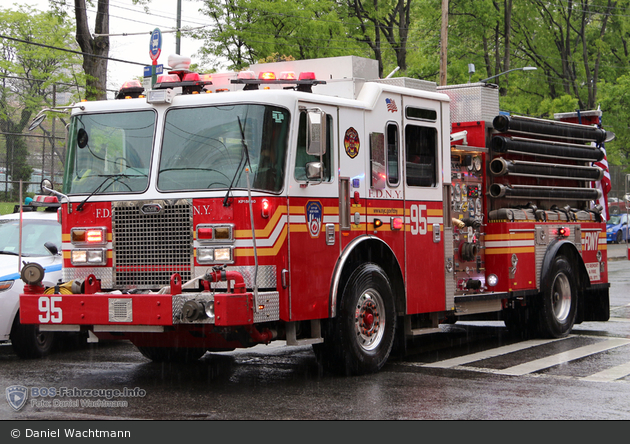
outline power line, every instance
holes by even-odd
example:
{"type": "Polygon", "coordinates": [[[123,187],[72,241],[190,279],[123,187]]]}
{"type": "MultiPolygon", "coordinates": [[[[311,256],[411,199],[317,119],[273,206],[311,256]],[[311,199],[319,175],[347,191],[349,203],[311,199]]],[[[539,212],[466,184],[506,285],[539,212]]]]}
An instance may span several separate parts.
{"type": "Polygon", "coordinates": [[[25,44],[33,45],[55,50],[73,53],[79,55],[87,56],[114,61],[124,63],[132,64],[137,65],[144,66],[147,64],[118,59],[100,55],[86,53],[86,52],[79,51],[47,45],[40,43],[19,39],[2,35],[0,35],[0,38],[17,42],[25,44]]]}

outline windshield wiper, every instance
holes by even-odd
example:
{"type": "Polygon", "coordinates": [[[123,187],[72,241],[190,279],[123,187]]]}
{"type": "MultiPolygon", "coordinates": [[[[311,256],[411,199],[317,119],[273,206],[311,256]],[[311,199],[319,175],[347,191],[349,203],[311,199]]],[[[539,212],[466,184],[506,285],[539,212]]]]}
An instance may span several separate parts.
{"type": "Polygon", "coordinates": [[[10,255],[19,256],[19,254],[11,251],[8,251],[0,250],[0,254],[5,254],[10,255]]]}
{"type": "MultiPolygon", "coordinates": [[[[136,177],[142,177],[142,175],[113,174],[115,175],[98,175],[95,177],[106,177],[96,189],[89,195],[77,206],[76,211],[81,211],[88,200],[94,195],[100,191],[104,184],[113,179],[113,183],[125,178],[136,177]]],[[[128,184],[123,184],[128,188],[131,192],[131,189],[128,184]]],[[[104,192],[110,185],[103,190],[104,192]]]]}
{"type": "Polygon", "coordinates": [[[247,164],[251,171],[251,166],[248,148],[247,144],[245,140],[245,135],[243,126],[241,120],[239,116],[237,116],[241,137],[242,151],[241,158],[238,165],[234,176],[229,186],[225,197],[223,201],[223,206],[228,208],[229,204],[229,195],[233,186],[235,181],[239,178],[242,173],[241,167],[247,164]]]}

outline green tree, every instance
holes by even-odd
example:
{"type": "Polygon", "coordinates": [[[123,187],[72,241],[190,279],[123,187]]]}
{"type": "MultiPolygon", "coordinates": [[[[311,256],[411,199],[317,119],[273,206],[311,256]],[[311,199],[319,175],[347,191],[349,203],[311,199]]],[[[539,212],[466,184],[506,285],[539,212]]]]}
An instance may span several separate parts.
{"type": "Polygon", "coordinates": [[[625,165],[630,165],[630,75],[624,75],[611,82],[602,82],[599,89],[601,107],[603,112],[602,123],[607,130],[615,133],[615,140],[607,144],[607,158],[610,164],[625,165]]]}
{"type": "MultiPolygon", "coordinates": [[[[22,7],[17,11],[6,9],[0,11],[0,34],[9,38],[0,39],[0,50],[2,54],[0,61],[0,129],[5,137],[8,172],[12,180],[30,181],[32,170],[28,163],[29,150],[26,139],[20,135],[31,120],[33,113],[39,111],[42,107],[51,105],[53,101],[52,84],[74,83],[79,76],[75,74],[75,63],[79,60],[68,53],[51,49],[51,47],[67,48],[72,46],[71,34],[73,26],[60,18],[49,13],[41,13],[29,7],[22,7]]],[[[62,85],[57,92],[64,91],[62,85]]]]}
{"type": "Polygon", "coordinates": [[[219,1],[205,1],[201,12],[212,20],[213,26],[197,33],[197,37],[203,39],[205,43],[201,51],[203,62],[215,65],[227,59],[229,69],[241,69],[261,59],[265,59],[273,54],[283,54],[299,59],[307,59],[351,54],[357,50],[348,45],[349,39],[345,37],[345,28],[337,13],[334,3],[328,0],[313,2],[309,0],[223,0],[219,1]]]}
{"type": "Polygon", "coordinates": [[[610,0],[583,0],[577,1],[569,0],[558,3],[550,3],[545,0],[526,0],[518,14],[514,19],[514,28],[518,35],[520,44],[518,49],[537,65],[544,73],[551,98],[555,98],[568,94],[578,99],[580,109],[592,109],[596,107],[597,87],[600,77],[601,66],[608,52],[606,41],[608,27],[612,11],[616,8],[618,2],[610,0]]]}

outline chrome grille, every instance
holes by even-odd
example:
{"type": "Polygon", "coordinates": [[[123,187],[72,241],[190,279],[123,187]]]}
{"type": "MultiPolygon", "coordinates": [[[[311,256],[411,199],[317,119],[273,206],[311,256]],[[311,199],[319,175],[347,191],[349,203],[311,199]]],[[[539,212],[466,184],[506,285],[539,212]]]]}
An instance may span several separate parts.
{"type": "Polygon", "coordinates": [[[113,204],[112,213],[112,233],[114,276],[114,288],[123,289],[155,289],[169,284],[172,273],[179,273],[183,282],[190,280],[193,266],[192,204],[186,200],[177,201],[148,201],[118,202],[113,204]],[[162,210],[155,212],[158,205],[162,210]],[[151,212],[147,212],[146,208],[151,208],[151,212]]]}

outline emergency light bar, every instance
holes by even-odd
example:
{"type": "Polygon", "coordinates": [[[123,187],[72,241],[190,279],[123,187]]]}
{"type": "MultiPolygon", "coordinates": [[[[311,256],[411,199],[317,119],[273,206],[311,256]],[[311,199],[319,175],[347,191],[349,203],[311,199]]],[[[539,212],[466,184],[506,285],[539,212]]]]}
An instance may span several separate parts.
{"type": "Polygon", "coordinates": [[[203,91],[205,86],[212,84],[211,76],[205,75],[201,76],[197,73],[185,71],[170,71],[168,75],[162,75],[157,78],[157,83],[154,85],[153,90],[157,90],[170,89],[178,87],[182,87],[182,94],[197,94],[203,91]]]}
{"type": "Polygon", "coordinates": [[[124,99],[139,98],[143,98],[144,88],[141,83],[137,80],[131,80],[131,81],[124,82],[116,96],[116,99],[124,99]]]}
{"type": "Polygon", "coordinates": [[[283,72],[277,78],[274,72],[260,72],[257,79],[252,71],[243,71],[238,74],[237,79],[231,79],[231,84],[245,84],[244,90],[258,90],[260,85],[284,85],[289,84],[296,85],[296,90],[304,92],[312,92],[312,86],[319,84],[326,84],[326,81],[316,80],[314,72],[302,72],[297,79],[294,72],[287,71],[283,72]]]}

